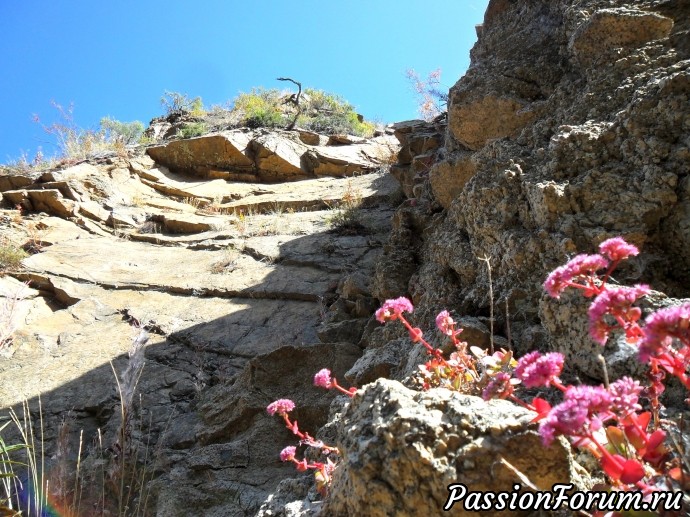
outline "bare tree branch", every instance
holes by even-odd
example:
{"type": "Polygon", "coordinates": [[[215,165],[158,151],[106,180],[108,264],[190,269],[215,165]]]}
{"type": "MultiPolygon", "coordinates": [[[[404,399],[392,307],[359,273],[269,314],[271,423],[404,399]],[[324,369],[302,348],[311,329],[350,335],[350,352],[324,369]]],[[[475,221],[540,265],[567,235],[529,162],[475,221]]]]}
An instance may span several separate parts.
{"type": "Polygon", "coordinates": [[[288,81],[298,86],[298,93],[292,95],[286,99],[285,103],[290,103],[295,105],[297,110],[296,111],[294,118],[291,122],[286,128],[286,130],[292,130],[295,126],[298,118],[301,113],[300,98],[302,91],[302,87],[301,83],[290,78],[286,77],[280,77],[276,80],[283,81],[288,81]]]}

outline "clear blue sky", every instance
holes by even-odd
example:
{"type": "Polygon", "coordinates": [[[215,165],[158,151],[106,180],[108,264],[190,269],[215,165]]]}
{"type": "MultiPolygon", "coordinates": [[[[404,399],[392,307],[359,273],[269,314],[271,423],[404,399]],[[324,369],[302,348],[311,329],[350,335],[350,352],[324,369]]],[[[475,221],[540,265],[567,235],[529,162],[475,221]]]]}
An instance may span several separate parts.
{"type": "Polygon", "coordinates": [[[229,0],[124,0],[110,1],[78,0],[0,0],[0,92],[0,164],[18,158],[23,150],[30,159],[40,145],[47,156],[56,153],[50,137],[31,118],[36,113],[46,125],[56,119],[51,100],[66,106],[74,102],[74,121],[81,127],[95,127],[104,115],[123,121],[140,120],[145,124],[163,112],[159,101],[165,89],[202,97],[205,105],[221,104],[254,86],[283,89],[286,83],[274,81],[277,76],[291,76],[307,86],[341,94],[368,119],[391,122],[417,117],[415,97],[404,71],[412,67],[422,75],[441,67],[443,84],[450,88],[469,66],[469,51],[476,39],[475,25],[481,23],[488,0],[258,0],[254,2],[229,0]]]}

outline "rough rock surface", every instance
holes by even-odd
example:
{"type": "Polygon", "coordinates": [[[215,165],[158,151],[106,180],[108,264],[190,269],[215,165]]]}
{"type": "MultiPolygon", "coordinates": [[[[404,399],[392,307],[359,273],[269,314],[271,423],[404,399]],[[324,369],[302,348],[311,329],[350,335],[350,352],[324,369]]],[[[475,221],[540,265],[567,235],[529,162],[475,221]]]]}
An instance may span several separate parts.
{"type": "MultiPolygon", "coordinates": [[[[533,417],[530,412],[507,401],[495,400],[489,402],[441,389],[418,392],[407,389],[397,382],[381,379],[357,393],[341,416],[338,425],[338,446],[342,455],[342,462],[335,475],[331,492],[323,510],[323,515],[342,516],[439,515],[449,495],[447,486],[454,483],[464,483],[470,491],[510,491],[519,478],[503,461],[528,476],[531,481],[542,490],[549,490],[557,482],[573,483],[582,489],[581,481],[566,441],[557,441],[548,449],[541,446],[541,439],[530,423],[533,417]]],[[[452,515],[477,515],[463,510],[461,503],[453,507],[452,515]]],[[[520,515],[507,511],[504,515],[520,515]]]]}
{"type": "MultiPolygon", "coordinates": [[[[670,297],[687,298],[690,279],[688,184],[690,157],[690,55],[687,48],[689,3],[648,1],[623,3],[602,0],[540,2],[491,0],[466,74],[450,90],[445,146],[435,152],[427,179],[421,178],[412,193],[410,176],[399,178],[407,195],[415,198],[394,216],[394,229],[378,267],[372,294],[381,299],[408,294],[416,306],[414,323],[428,329],[441,308],[487,320],[489,315],[489,275],[484,256],[491,260],[496,334],[510,337],[519,355],[535,348],[564,351],[575,374],[603,378],[587,332],[585,306],[572,297],[548,300],[540,287],[549,271],[577,253],[592,253],[601,241],[619,235],[638,245],[643,253],[615,272],[616,283],[646,283],[670,297]]],[[[633,366],[621,357],[633,358],[632,348],[613,339],[604,351],[618,375],[633,366]]],[[[428,150],[412,157],[404,144],[418,133],[421,139],[432,128],[408,123],[399,162],[429,161],[428,150]]],[[[385,347],[386,339],[374,333],[369,346],[385,347]]],[[[659,296],[649,309],[665,302],[659,296]]],[[[380,369],[374,361],[367,368],[380,369]]],[[[402,375],[406,368],[392,369],[402,375]]],[[[363,376],[361,363],[355,369],[363,376]]]]}
{"type": "MultiPolygon", "coordinates": [[[[26,241],[34,255],[0,284],[3,302],[24,288],[17,312],[21,326],[0,365],[0,404],[7,408],[28,397],[36,424],[42,417],[49,458],[59,437],[68,435],[74,461],[80,430],[89,444],[101,433],[104,451],[91,446],[88,456],[95,465],[113,465],[121,420],[112,369],[122,378],[137,323],[151,333],[132,423],[126,427],[131,445],[152,445],[150,509],[160,515],[252,515],[263,506],[262,515],[437,515],[447,497],[446,484],[464,480],[494,489],[513,475],[494,462],[499,453],[546,489],[554,478],[577,480],[577,472],[565,448],[543,451],[524,411],[502,402],[489,403],[440,391],[416,393],[383,379],[365,388],[323,433],[338,441],[345,457],[326,508],[315,500],[313,487],[276,456],[293,438],[277,419],[264,415],[265,404],[278,397],[296,398],[299,423],[313,431],[325,422],[333,394],[307,387],[313,372],[325,366],[360,387],[381,377],[406,378],[424,358],[398,326],[377,324],[370,316],[382,300],[407,294],[417,307],[411,319],[436,343],[432,320],[441,308],[466,318],[468,341],[485,346],[491,335],[489,277],[494,285],[494,341],[521,354],[534,349],[560,350],[581,379],[602,377],[586,327],[585,300],[568,294],[558,301],[545,298],[541,285],[547,273],[577,252],[591,252],[605,238],[621,235],[643,248],[641,254],[614,274],[616,283],[647,282],[659,291],[645,301],[644,311],[687,297],[690,278],[690,3],[678,0],[644,0],[626,3],[610,0],[490,0],[467,73],[450,91],[447,121],[399,123],[394,129],[403,146],[392,172],[408,198],[393,214],[396,187],[387,174],[351,175],[384,164],[389,140],[367,141],[294,132],[230,131],[160,145],[138,158],[110,158],[30,178],[14,174],[0,175],[4,203],[50,213],[29,215],[21,225],[10,207],[0,218],[4,238],[26,241]],[[328,233],[325,208],[361,197],[366,227],[328,233]]],[[[612,378],[632,371],[631,348],[614,338],[604,351],[612,378]]]]}
{"type": "MultiPolygon", "coordinates": [[[[335,151],[342,173],[297,181],[285,175],[270,176],[271,184],[261,182],[255,160],[237,150],[263,141],[262,159],[280,163],[286,141],[298,138],[284,131],[250,138],[251,132],[238,131],[175,141],[149,149],[149,155],[111,157],[37,175],[3,174],[0,179],[5,205],[0,222],[4,244],[24,245],[31,253],[11,276],[0,277],[0,305],[19,297],[15,312],[16,333],[0,359],[0,407],[17,407],[26,399],[37,427],[42,421],[48,468],[54,475],[67,469],[72,480],[81,436],[84,472],[105,467],[114,473],[121,446],[120,401],[114,371],[125,391],[134,394],[127,426],[126,461],[139,462],[149,481],[129,504],[149,503],[145,513],[166,516],[210,515],[227,516],[253,514],[283,478],[295,471],[278,460],[278,452],[292,441],[280,422],[266,414],[265,406],[277,398],[292,397],[299,406],[295,416],[313,432],[325,424],[333,394],[307,385],[315,372],[327,365],[341,378],[362,353],[357,345],[366,323],[377,306],[367,285],[388,232],[399,185],[375,164],[387,160],[382,153],[367,160],[360,150],[396,150],[379,141],[340,142],[335,151]],[[149,337],[138,382],[132,392],[126,371],[140,360],[128,357],[139,326],[147,330],[149,337]],[[359,227],[338,226],[337,206],[358,200],[359,227]],[[347,304],[331,307],[342,292],[347,304]]],[[[103,481],[83,479],[84,506],[98,499],[103,481]]],[[[314,146],[299,143],[301,150],[328,149],[326,136],[320,136],[314,146]]],[[[6,429],[2,437],[13,444],[17,430],[6,429]]],[[[118,500],[109,491],[107,501],[118,500]]]]}
{"type": "Polygon", "coordinates": [[[397,151],[397,140],[390,135],[385,134],[371,139],[328,139],[323,146],[320,139],[306,138],[299,132],[261,129],[251,130],[243,128],[209,134],[190,139],[176,140],[148,148],[147,153],[157,162],[174,171],[196,175],[202,178],[217,178],[246,181],[279,182],[301,180],[309,177],[336,176],[350,176],[374,171],[384,165],[389,156],[397,151]]]}

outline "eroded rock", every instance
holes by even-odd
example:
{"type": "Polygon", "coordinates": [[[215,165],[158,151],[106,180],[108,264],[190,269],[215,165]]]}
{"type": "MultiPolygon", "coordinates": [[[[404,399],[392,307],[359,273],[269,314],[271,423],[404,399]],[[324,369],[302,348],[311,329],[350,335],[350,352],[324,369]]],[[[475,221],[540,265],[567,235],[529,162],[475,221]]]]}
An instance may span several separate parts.
{"type": "MultiPolygon", "coordinates": [[[[549,448],[544,448],[531,420],[531,413],[506,401],[498,400],[488,401],[440,389],[420,393],[405,388],[397,382],[382,379],[359,391],[341,415],[338,426],[338,446],[343,458],[334,476],[333,485],[323,511],[329,515],[414,516],[421,515],[440,515],[450,492],[445,488],[451,483],[463,483],[472,491],[511,491],[518,480],[514,472],[503,461],[528,476],[532,483],[544,490],[550,490],[554,483],[569,482],[586,489],[586,482],[581,476],[565,441],[557,441],[549,448]]],[[[464,512],[458,504],[453,510],[453,515],[476,515],[472,512],[464,512]]],[[[506,515],[520,515],[516,511],[506,515]]]]}

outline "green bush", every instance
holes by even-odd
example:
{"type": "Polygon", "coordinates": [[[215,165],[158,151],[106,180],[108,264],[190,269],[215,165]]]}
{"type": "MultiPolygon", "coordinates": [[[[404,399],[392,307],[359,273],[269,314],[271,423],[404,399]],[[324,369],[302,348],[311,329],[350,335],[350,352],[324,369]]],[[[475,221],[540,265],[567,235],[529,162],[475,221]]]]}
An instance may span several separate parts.
{"type": "Polygon", "coordinates": [[[276,89],[253,88],[250,93],[240,93],[238,97],[234,100],[232,111],[238,118],[240,125],[252,128],[261,127],[276,127],[286,124],[281,107],[281,92],[276,89]]]}
{"type": "Polygon", "coordinates": [[[17,270],[21,265],[21,261],[29,255],[22,249],[10,243],[0,243],[0,273],[17,270]]]}
{"type": "MultiPolygon", "coordinates": [[[[374,125],[361,119],[352,105],[339,96],[321,90],[306,88],[300,98],[297,126],[320,133],[334,134],[344,133],[367,137],[373,135],[374,125]]],[[[234,101],[232,111],[238,126],[255,127],[286,127],[297,113],[297,108],[291,100],[291,94],[275,89],[254,88],[248,93],[241,93],[234,101]]]]}
{"type": "Polygon", "coordinates": [[[100,120],[100,128],[107,141],[120,142],[126,145],[137,143],[141,138],[144,131],[144,127],[143,123],[139,121],[127,122],[122,122],[109,117],[105,117],[100,120]]]}
{"type": "Polygon", "coordinates": [[[201,122],[196,123],[190,123],[183,126],[180,130],[178,134],[183,138],[188,138],[200,136],[207,132],[207,125],[201,122]]]}
{"type": "Polygon", "coordinates": [[[306,98],[304,114],[299,122],[306,128],[314,131],[332,134],[345,133],[368,137],[374,133],[374,125],[363,120],[351,104],[344,100],[341,96],[329,93],[322,90],[307,88],[304,93],[306,98]]]}
{"type": "Polygon", "coordinates": [[[167,115],[170,115],[180,113],[188,113],[196,117],[200,117],[206,114],[201,97],[191,98],[185,93],[165,91],[161,99],[161,103],[167,115]]]}

